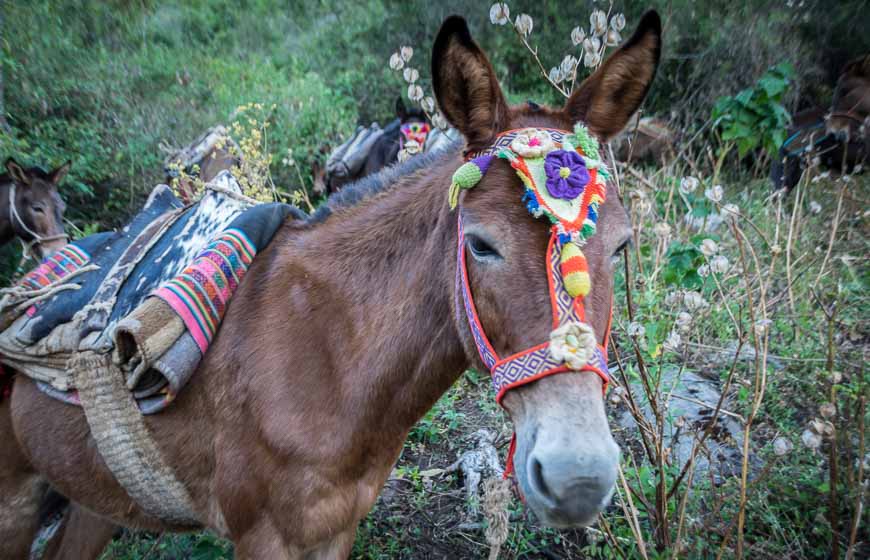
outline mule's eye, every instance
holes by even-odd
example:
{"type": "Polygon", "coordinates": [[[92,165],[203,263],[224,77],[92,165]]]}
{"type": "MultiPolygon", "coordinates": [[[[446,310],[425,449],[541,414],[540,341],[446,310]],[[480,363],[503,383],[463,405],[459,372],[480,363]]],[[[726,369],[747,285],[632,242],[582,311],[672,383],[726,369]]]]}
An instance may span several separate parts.
{"type": "Polygon", "coordinates": [[[485,240],[475,235],[466,235],[466,242],[472,254],[476,259],[480,260],[500,258],[500,254],[485,240]]]}
{"type": "Polygon", "coordinates": [[[38,213],[41,214],[45,214],[45,210],[42,206],[38,205],[32,205],[31,207],[33,211],[38,213]]]}

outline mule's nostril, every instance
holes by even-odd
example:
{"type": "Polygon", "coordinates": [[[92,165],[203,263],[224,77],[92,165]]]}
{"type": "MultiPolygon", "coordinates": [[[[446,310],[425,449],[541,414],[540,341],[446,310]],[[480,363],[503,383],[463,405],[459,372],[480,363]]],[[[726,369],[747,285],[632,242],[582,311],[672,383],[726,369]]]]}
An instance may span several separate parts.
{"type": "Polygon", "coordinates": [[[547,502],[550,507],[554,506],[556,502],[555,497],[546,482],[543,471],[543,465],[533,455],[529,462],[529,482],[536,494],[537,494],[547,502]]]}

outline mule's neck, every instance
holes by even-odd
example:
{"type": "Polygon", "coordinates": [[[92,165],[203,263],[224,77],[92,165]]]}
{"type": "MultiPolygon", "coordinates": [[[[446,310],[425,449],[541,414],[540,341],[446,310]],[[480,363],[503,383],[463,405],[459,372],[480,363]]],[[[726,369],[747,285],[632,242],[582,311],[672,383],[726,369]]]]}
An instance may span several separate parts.
{"type": "Polygon", "coordinates": [[[362,368],[355,372],[352,365],[343,374],[350,385],[362,385],[363,391],[355,393],[373,413],[373,420],[390,418],[389,424],[407,431],[451,385],[469,364],[457,331],[454,304],[456,231],[456,215],[448,211],[447,194],[451,174],[460,163],[457,156],[442,159],[443,164],[421,171],[357,206],[340,211],[314,230],[311,237],[304,242],[309,258],[324,257],[335,261],[331,280],[333,293],[347,295],[348,311],[346,318],[353,327],[353,354],[362,368]]]}
{"type": "Polygon", "coordinates": [[[356,438],[352,449],[365,450],[367,446],[359,438],[385,439],[400,446],[408,430],[442,395],[469,364],[458,334],[454,308],[456,216],[448,211],[447,196],[450,175],[461,162],[455,154],[352,207],[336,211],[322,223],[311,226],[286,225],[245,278],[245,304],[260,310],[258,320],[271,326],[257,326],[239,334],[254,358],[257,374],[269,377],[252,390],[269,393],[257,398],[270,402],[256,407],[290,411],[284,421],[292,422],[307,414],[315,415],[324,430],[338,431],[356,438]],[[278,376],[281,384],[299,389],[286,395],[280,405],[273,398],[278,376]],[[256,357],[267,352],[282,352],[268,363],[256,357]]]}

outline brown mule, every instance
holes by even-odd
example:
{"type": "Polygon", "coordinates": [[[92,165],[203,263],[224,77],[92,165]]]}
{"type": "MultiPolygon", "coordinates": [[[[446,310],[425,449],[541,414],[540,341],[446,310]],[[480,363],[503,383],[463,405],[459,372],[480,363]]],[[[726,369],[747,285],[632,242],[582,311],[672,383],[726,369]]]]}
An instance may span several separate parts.
{"type": "Polygon", "coordinates": [[[41,259],[48,256],[66,244],[68,239],[64,233],[63,216],[65,205],[58,193],[57,188],[69,170],[69,162],[48,173],[36,167],[25,169],[10,157],[5,163],[6,173],[0,175],[0,245],[6,244],[14,238],[20,238],[28,251],[32,250],[33,256],[41,259]]]}
{"type": "Polygon", "coordinates": [[[785,142],[771,166],[771,178],[774,189],[786,188],[791,189],[797,185],[809,161],[817,156],[823,166],[838,172],[851,173],[857,165],[870,165],[870,54],[850,61],[844,68],[837,82],[830,110],[809,109],[794,115],[785,142]]]}
{"type": "Polygon", "coordinates": [[[826,131],[842,144],[845,153],[842,157],[847,173],[857,165],[870,163],[870,54],[851,60],[845,67],[835,89],[830,113],[826,120],[826,131]]]}
{"type": "MultiPolygon", "coordinates": [[[[507,355],[549,338],[551,317],[545,260],[549,227],[522,207],[520,180],[504,160],[496,160],[476,188],[461,195],[457,211],[449,212],[446,196],[451,176],[464,160],[456,152],[416,158],[379,178],[385,183],[369,192],[334,199],[308,223],[287,222],[266,249],[259,254],[230,305],[222,327],[195,376],[171,408],[145,419],[165,459],[189,492],[202,525],[234,541],[237,559],[345,558],[350,552],[357,524],[368,513],[399,454],[409,430],[468,366],[482,367],[456,289],[457,213],[462,212],[467,243],[473,235],[476,255],[468,258],[468,273],[480,320],[498,354],[507,355]]],[[[82,411],[44,396],[29,379],[18,376],[10,402],[0,403],[0,429],[9,448],[0,457],[0,554],[1,558],[24,558],[36,508],[48,485],[73,500],[77,526],[92,528],[76,540],[69,527],[61,536],[68,542],[51,550],[96,550],[79,542],[92,535],[107,540],[111,524],[162,531],[180,529],[145,515],[116,482],[95,449],[82,411]]],[[[604,140],[618,133],[641,103],[654,76],[660,52],[661,23],[657,14],[648,12],[632,37],[558,110],[508,107],[487,57],[472,40],[463,19],[453,16],[441,28],[432,54],[435,91],[445,116],[463,133],[471,150],[486,147],[503,130],[530,126],[569,129],[580,120],[604,140]]],[[[585,373],[550,376],[510,391],[503,401],[517,431],[516,476],[527,503],[547,524],[582,527],[609,501],[619,456],[605,417],[601,378],[585,373]]],[[[587,318],[598,333],[606,332],[613,290],[611,257],[630,236],[628,219],[612,184],[600,212],[598,232],[585,248],[593,287],[586,301],[587,318]]]]}

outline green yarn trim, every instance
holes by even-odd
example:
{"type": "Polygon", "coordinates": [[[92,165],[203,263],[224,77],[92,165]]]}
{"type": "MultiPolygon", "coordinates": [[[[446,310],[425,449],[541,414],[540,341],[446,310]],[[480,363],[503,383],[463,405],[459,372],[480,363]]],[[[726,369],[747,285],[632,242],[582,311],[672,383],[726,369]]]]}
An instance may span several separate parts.
{"type": "Polygon", "coordinates": [[[451,211],[455,209],[458,204],[458,200],[460,191],[459,185],[455,183],[451,183],[448,193],[448,199],[449,207],[451,211]]]}
{"type": "Polygon", "coordinates": [[[580,123],[575,125],[573,137],[574,142],[579,146],[585,156],[595,159],[599,159],[599,145],[597,139],[591,134],[586,126],[580,123]]]}
{"type": "Polygon", "coordinates": [[[508,148],[502,148],[497,152],[497,157],[504,159],[510,162],[514,162],[518,157],[513,151],[508,148]]]}

